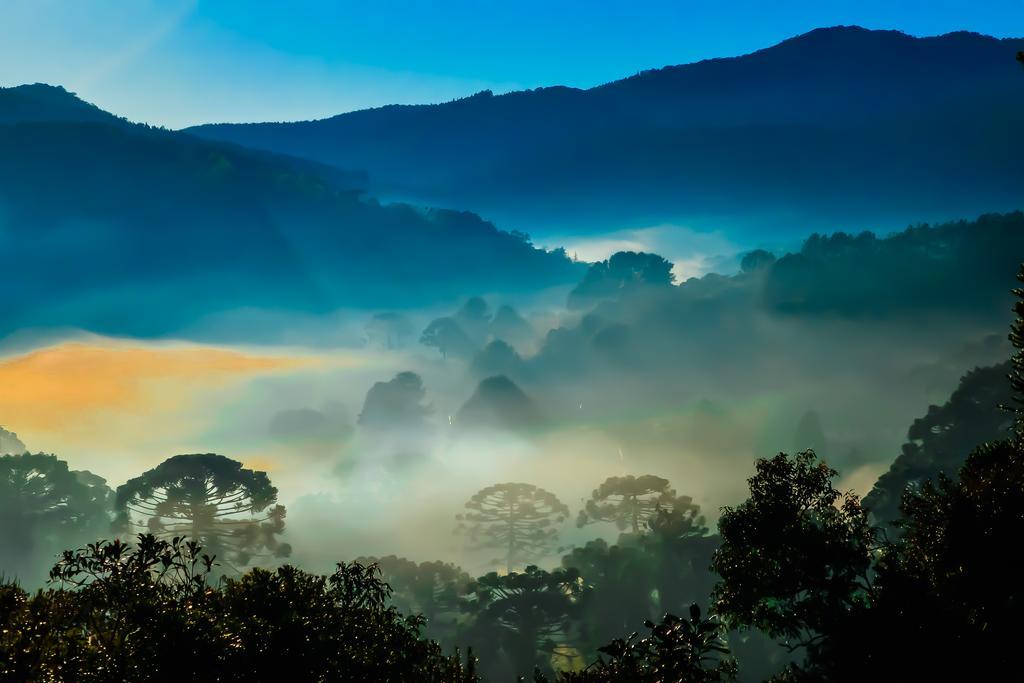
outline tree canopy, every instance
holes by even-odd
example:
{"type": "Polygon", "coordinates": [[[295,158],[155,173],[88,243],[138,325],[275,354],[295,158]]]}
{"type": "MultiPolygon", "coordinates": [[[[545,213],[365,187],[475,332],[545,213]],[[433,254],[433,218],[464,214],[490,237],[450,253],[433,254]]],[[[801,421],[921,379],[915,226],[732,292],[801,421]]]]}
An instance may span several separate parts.
{"type": "Polygon", "coordinates": [[[256,556],[287,557],[291,551],[291,545],[279,541],[278,537],[284,530],[285,507],[276,504],[277,492],[266,473],[244,468],[240,462],[215,454],[188,454],[175,456],[119,487],[116,493],[117,520],[122,529],[146,530],[164,540],[183,536],[193,540],[230,566],[246,565],[256,556]]]}
{"type": "Polygon", "coordinates": [[[29,585],[34,585],[59,551],[70,545],[92,541],[108,532],[111,518],[109,514],[111,493],[104,479],[91,473],[70,470],[68,464],[54,455],[22,453],[0,456],[0,520],[0,555],[9,563],[3,569],[29,585]]]}
{"type": "Polygon", "coordinates": [[[487,487],[474,494],[465,505],[467,512],[457,515],[456,531],[466,536],[472,548],[500,550],[504,554],[493,562],[502,564],[509,570],[540,558],[552,549],[559,533],[559,528],[568,516],[570,510],[553,493],[527,483],[503,483],[487,487]]]}

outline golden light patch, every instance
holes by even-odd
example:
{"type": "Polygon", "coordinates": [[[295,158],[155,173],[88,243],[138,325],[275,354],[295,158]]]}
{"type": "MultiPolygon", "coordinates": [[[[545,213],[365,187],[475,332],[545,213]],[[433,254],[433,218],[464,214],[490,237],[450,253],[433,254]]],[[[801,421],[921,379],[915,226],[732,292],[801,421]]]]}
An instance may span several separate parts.
{"type": "Polygon", "coordinates": [[[294,358],[261,356],[212,347],[153,347],[107,344],[64,343],[0,361],[0,422],[27,431],[56,430],[112,412],[123,414],[145,414],[176,409],[196,392],[238,377],[295,367],[305,362],[294,358]]]}

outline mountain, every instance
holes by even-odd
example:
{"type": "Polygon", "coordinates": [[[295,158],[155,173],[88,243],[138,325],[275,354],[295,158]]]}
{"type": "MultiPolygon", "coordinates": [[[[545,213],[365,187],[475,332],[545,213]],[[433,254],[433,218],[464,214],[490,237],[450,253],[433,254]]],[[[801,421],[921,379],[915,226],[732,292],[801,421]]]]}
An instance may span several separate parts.
{"type": "Polygon", "coordinates": [[[1024,149],[1018,126],[1024,111],[1024,75],[1014,57],[1024,42],[962,32],[927,38],[851,26],[816,30],[751,54],[653,70],[587,90],[556,86],[495,96],[489,92],[438,105],[390,106],[306,122],[204,125],[189,130],[197,135],[366,171],[375,190],[437,204],[463,206],[524,226],[584,225],[596,229],[686,220],[688,225],[761,229],[772,224],[803,234],[813,229],[903,227],[911,220],[948,218],[1019,207],[1024,170],[1017,161],[1024,149]]]}
{"type": "Polygon", "coordinates": [[[33,121],[94,122],[113,124],[126,124],[127,122],[89,103],[83,101],[62,87],[36,83],[0,89],[0,124],[6,124],[33,121]]]}
{"type": "MultiPolygon", "coordinates": [[[[561,253],[536,250],[523,235],[502,232],[474,214],[380,203],[343,182],[349,176],[318,164],[200,139],[192,135],[131,124],[86,104],[61,88],[30,86],[2,91],[0,105],[0,195],[0,240],[4,263],[4,295],[0,300],[0,337],[20,328],[72,326],[106,334],[159,335],[176,333],[216,316],[242,311],[330,312],[341,308],[414,306],[452,300],[469,291],[528,291],[576,281],[580,268],[561,253]]],[[[287,335],[289,329],[280,324],[259,326],[252,333],[287,335]]]]}

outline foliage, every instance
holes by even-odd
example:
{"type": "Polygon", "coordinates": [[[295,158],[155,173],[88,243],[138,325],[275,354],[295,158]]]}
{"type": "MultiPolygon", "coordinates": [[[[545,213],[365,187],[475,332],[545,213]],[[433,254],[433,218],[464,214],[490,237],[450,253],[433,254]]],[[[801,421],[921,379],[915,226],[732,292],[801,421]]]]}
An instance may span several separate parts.
{"type": "Polygon", "coordinates": [[[406,371],[397,374],[388,382],[377,382],[368,390],[358,422],[361,427],[384,431],[391,430],[417,430],[425,427],[425,421],[432,411],[430,407],[423,403],[426,393],[421,377],[414,372],[406,371]]]}
{"type": "Polygon", "coordinates": [[[602,539],[596,539],[574,549],[562,558],[562,568],[576,570],[580,575],[583,589],[579,597],[578,616],[580,645],[588,656],[596,655],[598,647],[629,630],[640,619],[655,616],[654,593],[658,559],[635,545],[610,545],[602,539]]]}
{"type": "Polygon", "coordinates": [[[420,343],[425,346],[437,348],[445,360],[450,356],[460,358],[468,358],[477,350],[474,343],[455,319],[451,317],[441,317],[432,321],[423,332],[420,339],[420,343]]]}
{"type": "Polygon", "coordinates": [[[654,254],[631,252],[617,252],[607,260],[593,264],[587,272],[581,282],[570,292],[568,302],[569,307],[578,309],[590,307],[603,299],[618,297],[625,291],[646,287],[661,287],[673,284],[672,264],[661,256],[654,254]]]}
{"type": "Polygon", "coordinates": [[[697,506],[688,506],[680,508],[661,510],[647,522],[648,532],[640,538],[640,544],[655,563],[655,584],[661,613],[674,613],[684,609],[696,600],[705,600],[710,593],[714,583],[714,576],[710,570],[712,557],[719,544],[718,536],[710,536],[697,506]]]}
{"type": "Polygon", "coordinates": [[[601,656],[583,671],[559,674],[557,681],[561,683],[596,683],[618,681],[661,683],[723,683],[735,680],[737,670],[735,662],[729,658],[723,628],[716,618],[703,618],[698,605],[691,605],[689,619],[668,614],[657,624],[647,620],[645,624],[651,634],[641,639],[636,632],[625,638],[619,638],[600,648],[601,656]]]}
{"type": "Polygon", "coordinates": [[[454,418],[454,425],[460,429],[477,430],[498,430],[521,432],[536,429],[543,424],[544,418],[536,404],[514,381],[503,375],[497,375],[480,380],[474,392],[460,408],[454,418]]]}
{"type": "MultiPolygon", "coordinates": [[[[1011,360],[1011,370],[1009,374],[1010,387],[1014,394],[1012,408],[1015,414],[1015,433],[1018,439],[1024,438],[1024,288],[1016,288],[1012,291],[1016,298],[1013,309],[1016,317],[1011,326],[1009,338],[1016,351],[1011,360]]],[[[1024,265],[1022,265],[1017,276],[1019,282],[1024,283],[1024,265]]]]}
{"type": "Polygon", "coordinates": [[[424,632],[433,639],[444,642],[452,641],[464,598],[471,590],[472,578],[459,567],[453,564],[439,561],[427,561],[419,563],[392,555],[380,558],[357,558],[355,563],[363,565],[376,565],[380,570],[382,579],[392,588],[390,600],[400,612],[411,614],[421,614],[424,619],[424,632]]]}
{"type": "Polygon", "coordinates": [[[504,557],[492,561],[497,564],[502,563],[509,570],[542,556],[552,549],[558,535],[558,528],[569,515],[568,508],[554,494],[530,484],[509,482],[487,487],[474,494],[465,505],[468,512],[457,515],[456,533],[465,534],[472,548],[498,549],[504,552],[504,557]]]}
{"type": "Polygon", "coordinates": [[[285,507],[276,504],[277,492],[266,473],[243,468],[240,463],[218,454],[191,454],[175,456],[119,487],[116,494],[117,521],[120,528],[145,530],[164,539],[185,536],[197,542],[230,566],[246,565],[256,556],[287,557],[292,548],[277,538],[284,530],[285,507]]]}
{"type": "Polygon", "coordinates": [[[490,342],[473,357],[470,368],[473,375],[480,378],[498,375],[509,376],[521,376],[524,366],[523,359],[511,345],[501,339],[496,339],[490,342]]]}
{"type": "Polygon", "coordinates": [[[5,455],[18,455],[28,451],[24,443],[18,438],[17,434],[0,427],[0,456],[5,455]]]}
{"type": "Polygon", "coordinates": [[[35,583],[37,571],[45,576],[45,569],[38,566],[41,561],[49,564],[57,553],[66,546],[92,540],[108,532],[110,520],[109,512],[111,492],[102,478],[88,472],[71,471],[65,462],[54,455],[22,453],[0,456],[0,532],[0,556],[11,563],[6,568],[23,580],[35,583]]]}
{"type": "Polygon", "coordinates": [[[756,475],[749,480],[751,498],[736,508],[724,508],[719,524],[722,541],[712,563],[721,580],[714,590],[715,610],[732,626],[757,627],[772,635],[791,639],[794,646],[809,646],[845,613],[865,607],[871,587],[866,580],[877,535],[855,495],[837,492],[830,481],[838,474],[818,459],[811,450],[792,456],[782,453],[773,458],[756,461],[756,475]]]}
{"type": "Polygon", "coordinates": [[[1013,416],[999,407],[1012,401],[1011,387],[1005,381],[1012,368],[1008,362],[985,368],[977,368],[966,373],[947,402],[940,406],[931,405],[924,416],[915,420],[907,432],[907,441],[890,467],[878,480],[863,502],[877,524],[890,524],[899,519],[902,496],[907,487],[916,488],[928,481],[934,481],[940,473],[954,478],[970,451],[977,445],[1006,437],[1013,422],[1013,416]]]}
{"type": "Polygon", "coordinates": [[[550,658],[569,640],[572,621],[576,608],[575,598],[581,590],[579,573],[572,569],[546,571],[531,565],[521,573],[513,572],[502,575],[493,572],[477,579],[473,587],[474,599],[465,603],[465,609],[484,627],[484,632],[494,632],[497,636],[496,644],[508,656],[517,670],[523,672],[539,667],[546,670],[550,670],[550,658]]]}
{"type": "Polygon", "coordinates": [[[465,667],[458,658],[442,656],[438,645],[419,636],[422,617],[405,617],[386,604],[390,591],[374,565],[341,564],[332,576],[314,576],[287,565],[272,572],[258,568],[213,588],[207,581],[214,562],[194,543],[140,535],[138,545],[101,542],[75,552],[66,552],[52,574],[56,587],[32,596],[9,584],[0,588],[0,680],[115,683],[181,680],[235,682],[265,680],[270,672],[285,672],[301,681],[413,680],[466,683],[476,680],[472,657],[465,667]]]}
{"type": "Polygon", "coordinates": [[[699,507],[687,496],[678,496],[667,479],[651,475],[610,477],[594,490],[584,509],[580,511],[576,523],[579,527],[599,521],[614,523],[620,531],[629,529],[637,534],[659,510],[674,510],[696,522],[699,517],[699,507]]]}

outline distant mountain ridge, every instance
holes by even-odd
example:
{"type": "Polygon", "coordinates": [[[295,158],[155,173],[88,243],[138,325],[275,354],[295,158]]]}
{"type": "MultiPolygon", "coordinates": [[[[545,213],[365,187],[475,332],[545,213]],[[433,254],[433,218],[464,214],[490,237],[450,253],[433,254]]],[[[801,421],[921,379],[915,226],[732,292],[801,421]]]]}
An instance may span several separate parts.
{"type": "Polygon", "coordinates": [[[907,216],[962,215],[1017,207],[1023,172],[1010,161],[1024,149],[1019,135],[1010,137],[1024,112],[1024,75],[1014,58],[1024,39],[998,39],[966,32],[921,39],[897,32],[837,27],[815,30],[751,54],[653,70],[587,90],[556,86],[495,96],[487,92],[443,104],[390,106],[297,123],[211,124],[189,129],[193,134],[367,171],[373,188],[401,196],[537,221],[590,220],[612,224],[734,213],[738,211],[783,213],[811,230],[870,225],[903,226],[907,216]]]}
{"type": "Polygon", "coordinates": [[[80,99],[60,86],[37,83],[4,88],[0,88],[0,124],[6,124],[28,122],[95,122],[113,124],[127,124],[127,121],[116,116],[80,99]]]}
{"type": "MultiPolygon", "coordinates": [[[[528,292],[574,282],[584,266],[571,262],[563,252],[547,252],[533,247],[524,236],[503,232],[474,214],[380,203],[346,182],[354,178],[323,165],[128,122],[81,101],[61,87],[36,85],[0,90],[0,243],[5,275],[4,295],[0,299],[0,339],[18,329],[79,327],[97,333],[136,336],[174,335],[235,311],[318,315],[341,309],[427,305],[459,299],[468,291],[528,292]]],[[[252,327],[251,341],[287,337],[290,331],[279,323],[252,327]]],[[[217,338],[218,331],[206,329],[205,338],[217,338]]]]}

